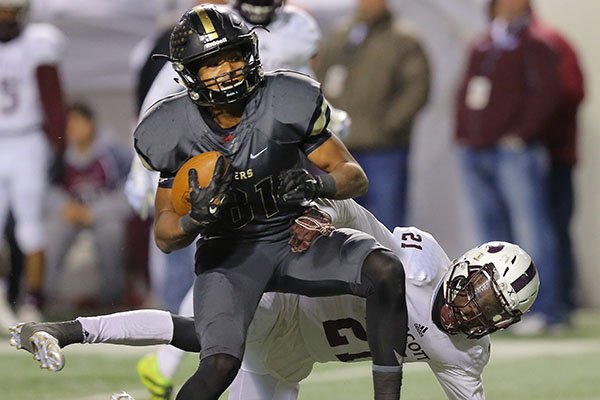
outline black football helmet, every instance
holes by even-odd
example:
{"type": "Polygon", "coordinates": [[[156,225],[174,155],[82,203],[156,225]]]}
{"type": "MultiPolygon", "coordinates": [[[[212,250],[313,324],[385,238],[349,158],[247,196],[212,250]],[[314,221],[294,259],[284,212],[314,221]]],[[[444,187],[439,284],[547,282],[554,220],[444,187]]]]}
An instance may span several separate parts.
{"type": "Polygon", "coordinates": [[[0,42],[7,42],[17,37],[21,32],[25,23],[26,15],[30,4],[30,0],[0,0],[0,42]]]}
{"type": "Polygon", "coordinates": [[[185,13],[173,30],[170,39],[170,52],[169,57],[175,70],[181,78],[181,83],[187,87],[189,97],[197,104],[203,106],[212,106],[232,103],[249,96],[264,78],[264,74],[258,52],[258,40],[256,35],[242,20],[235,12],[227,8],[208,4],[204,4],[195,7],[185,13]],[[237,49],[242,55],[246,66],[203,82],[198,76],[198,69],[203,61],[220,53],[237,49]],[[243,80],[238,79],[243,74],[243,80]]]}
{"type": "Polygon", "coordinates": [[[277,11],[283,4],[285,0],[234,0],[231,1],[233,8],[237,10],[244,19],[250,23],[256,25],[267,25],[271,22],[277,11]]]}

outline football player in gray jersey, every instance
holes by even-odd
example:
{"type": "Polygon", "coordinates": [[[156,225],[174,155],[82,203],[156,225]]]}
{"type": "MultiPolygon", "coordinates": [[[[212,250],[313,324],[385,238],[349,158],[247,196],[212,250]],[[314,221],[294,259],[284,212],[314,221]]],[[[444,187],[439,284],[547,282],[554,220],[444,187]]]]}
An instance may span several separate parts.
{"type": "Polygon", "coordinates": [[[406,310],[404,273],[400,260],[368,235],[352,230],[335,230],[321,214],[307,205],[307,201],[318,197],[343,199],[363,194],[367,187],[367,177],[345,147],[328,129],[330,109],[317,83],[304,75],[288,72],[263,73],[258,53],[256,36],[232,10],[202,4],[184,14],[171,36],[169,58],[187,91],[164,99],[150,109],[137,127],[134,136],[136,150],[146,166],[161,173],[156,199],[155,237],[158,247],[166,252],[187,246],[201,233],[203,238],[197,244],[194,296],[196,331],[203,349],[199,368],[179,392],[177,399],[217,399],[231,382],[240,367],[247,330],[263,291],[291,292],[313,296],[352,294],[367,298],[368,336],[372,354],[375,395],[376,399],[399,399],[403,360],[406,344],[406,310]],[[198,188],[195,170],[190,171],[191,211],[187,216],[175,214],[171,200],[171,187],[174,175],[188,158],[208,150],[222,153],[208,188],[198,188]],[[325,173],[316,176],[300,168],[307,160],[325,173]]]}

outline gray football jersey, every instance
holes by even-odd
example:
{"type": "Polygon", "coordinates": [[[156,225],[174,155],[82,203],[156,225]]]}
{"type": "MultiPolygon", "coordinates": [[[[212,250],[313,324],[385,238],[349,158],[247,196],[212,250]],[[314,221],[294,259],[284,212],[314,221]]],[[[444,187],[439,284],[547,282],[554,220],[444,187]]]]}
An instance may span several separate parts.
{"type": "Polygon", "coordinates": [[[221,129],[212,119],[207,111],[193,103],[185,92],[168,97],[157,103],[150,109],[138,125],[134,134],[135,148],[145,165],[161,173],[160,187],[171,187],[173,177],[185,161],[198,154],[209,151],[218,151],[225,155],[234,170],[234,180],[230,200],[219,216],[218,220],[205,236],[221,236],[234,241],[279,240],[287,237],[291,220],[303,213],[304,207],[281,204],[276,195],[280,172],[287,169],[301,167],[306,161],[306,156],[330,137],[332,133],[327,129],[330,111],[328,103],[322,95],[319,84],[305,75],[289,71],[277,71],[266,74],[265,79],[248,100],[241,122],[232,129],[221,129]]]}

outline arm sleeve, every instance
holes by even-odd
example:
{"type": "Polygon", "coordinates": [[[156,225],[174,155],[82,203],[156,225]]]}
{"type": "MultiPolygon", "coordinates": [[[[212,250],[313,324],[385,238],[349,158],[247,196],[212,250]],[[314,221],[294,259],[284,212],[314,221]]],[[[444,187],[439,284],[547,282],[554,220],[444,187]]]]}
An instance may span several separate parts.
{"type": "Polygon", "coordinates": [[[463,370],[455,368],[445,368],[433,365],[430,365],[431,368],[446,395],[449,400],[485,400],[483,384],[481,376],[472,375],[463,370]]]}
{"type": "Polygon", "coordinates": [[[367,210],[352,199],[338,200],[318,199],[316,203],[319,208],[330,215],[332,219],[332,224],[337,228],[348,228],[358,230],[373,236],[380,244],[392,250],[393,240],[392,233],[367,210]]]}
{"type": "Polygon", "coordinates": [[[44,120],[43,125],[49,141],[55,151],[59,152],[65,149],[65,142],[64,137],[66,126],[66,108],[58,71],[56,65],[42,65],[37,68],[36,73],[41,106],[43,110],[44,120]]]}
{"type": "Polygon", "coordinates": [[[584,81],[583,73],[581,69],[577,54],[572,46],[563,38],[559,36],[558,38],[561,49],[560,69],[561,79],[561,87],[562,101],[575,108],[579,105],[585,96],[584,81]]]}
{"type": "Polygon", "coordinates": [[[551,113],[555,111],[559,100],[560,92],[559,58],[550,48],[541,43],[532,44],[530,49],[527,49],[525,73],[528,87],[528,92],[525,99],[524,108],[526,111],[521,114],[521,118],[513,129],[514,133],[525,141],[531,141],[540,137],[551,113]]]}

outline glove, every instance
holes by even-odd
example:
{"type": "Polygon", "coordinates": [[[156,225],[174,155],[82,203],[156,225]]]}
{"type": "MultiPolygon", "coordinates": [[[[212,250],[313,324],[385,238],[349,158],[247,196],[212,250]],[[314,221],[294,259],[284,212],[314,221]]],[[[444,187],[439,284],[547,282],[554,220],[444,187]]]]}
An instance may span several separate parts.
{"type": "Polygon", "coordinates": [[[292,248],[292,252],[304,252],[309,248],[313,240],[320,235],[325,236],[330,236],[335,228],[331,223],[331,219],[329,215],[315,208],[310,208],[305,211],[303,215],[295,219],[291,227],[291,237],[288,242],[292,248]]]}
{"type": "Polygon", "coordinates": [[[327,174],[319,176],[315,176],[304,169],[289,169],[281,172],[279,178],[278,197],[285,203],[295,203],[300,204],[305,201],[309,201],[319,197],[332,198],[335,194],[335,181],[331,175],[327,174]]]}
{"type": "Polygon", "coordinates": [[[180,224],[185,233],[199,233],[215,222],[221,209],[228,199],[228,195],[233,181],[233,175],[232,168],[228,168],[223,157],[219,157],[215,165],[215,168],[209,185],[205,188],[200,187],[198,183],[197,172],[194,168],[189,170],[188,174],[190,193],[190,199],[191,209],[189,214],[180,219],[180,224]]]}

